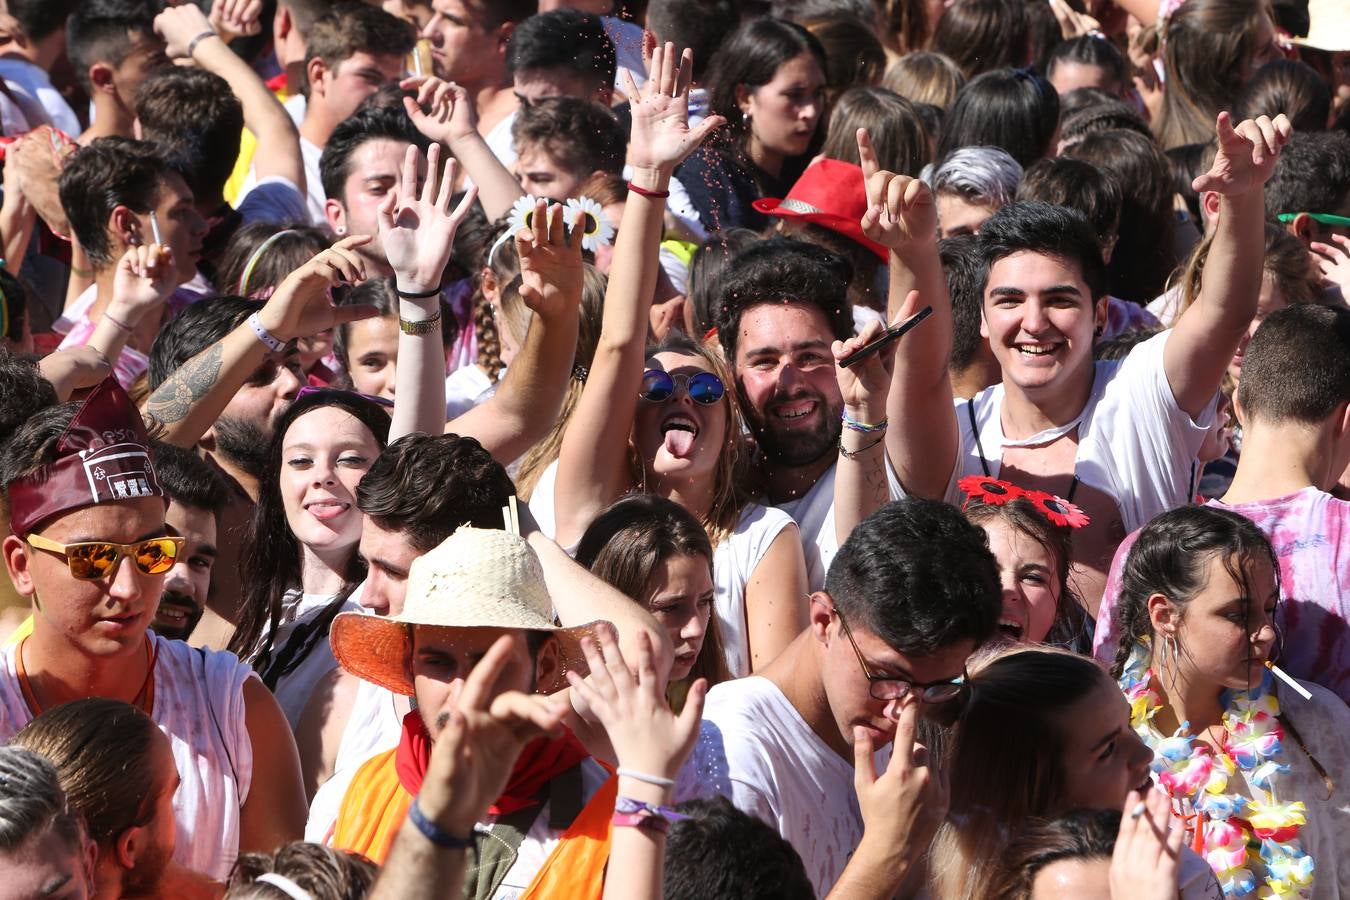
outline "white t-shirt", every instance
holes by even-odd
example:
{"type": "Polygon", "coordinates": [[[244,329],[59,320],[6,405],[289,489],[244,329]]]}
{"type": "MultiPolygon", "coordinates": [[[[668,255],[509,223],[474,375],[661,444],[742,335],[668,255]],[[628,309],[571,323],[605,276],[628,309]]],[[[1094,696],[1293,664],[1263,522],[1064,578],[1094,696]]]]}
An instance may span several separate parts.
{"type": "MultiPolygon", "coordinates": [[[[194,648],[150,633],[155,645],[153,720],[171,741],[173,756],[181,780],[173,798],[177,837],[173,861],[222,882],[227,878],[238,854],[241,809],[248,796],[253,772],[253,750],[245,719],[243,681],[255,675],[231,653],[194,648]]],[[[6,742],[32,719],[14,668],[16,644],[0,652],[0,742],[6,742]]]]}
{"type": "MultiPolygon", "coordinates": [[[[832,465],[800,499],[776,504],[777,508],[789,514],[799,525],[808,576],[808,585],[811,591],[822,590],[829,566],[839,547],[835,527],[834,487],[837,465],[832,465]]],[[[890,499],[900,499],[904,493],[888,457],[885,465],[890,499]]]]}
{"type": "Polygon", "coordinates": [[[447,376],[445,384],[446,398],[446,417],[449,422],[479,405],[492,395],[488,392],[495,386],[486,373],[476,363],[457,368],[447,376]]]}
{"type": "Polygon", "coordinates": [[[751,503],[742,511],[735,529],[727,539],[720,542],[714,550],[713,569],[715,589],[715,608],[728,668],[733,677],[739,678],[750,674],[750,656],[748,644],[748,621],[745,597],[747,583],[772,543],[784,529],[795,524],[791,516],[779,509],[751,503]]]}
{"type": "MultiPolygon", "coordinates": [[[[824,897],[843,871],[863,834],[863,822],[855,793],[853,765],[825,744],[772,682],[758,675],[717,684],[708,694],[699,735],[692,754],[678,776],[675,797],[678,802],[698,797],[725,796],[739,809],[768,823],[797,850],[819,897],[824,897]]],[[[877,754],[883,768],[890,755],[889,746],[877,754]]]]}
{"type": "MultiPolygon", "coordinates": [[[[1124,360],[1096,361],[1092,389],[1079,425],[1075,473],[1081,483],[1106,493],[1118,507],[1126,533],[1134,531],[1161,513],[1190,501],[1190,467],[1214,420],[1216,394],[1197,421],[1178,406],[1164,368],[1163,357],[1170,330],[1138,344],[1124,360]]],[[[960,446],[956,465],[946,493],[946,501],[960,506],[962,495],[957,482],[964,476],[985,474],[981,464],[981,446],[992,477],[999,477],[1004,443],[1001,414],[1005,387],[1000,383],[983,390],[971,400],[957,399],[956,412],[960,446]],[[973,403],[979,432],[979,444],[970,427],[969,405],[973,403]]]]}
{"type": "MultiPolygon", "coordinates": [[[[295,668],[277,678],[274,694],[286,717],[289,724],[294,731],[317,683],[338,666],[328,638],[324,635],[323,639],[306,641],[302,636],[296,638],[311,647],[295,668]]],[[[291,638],[299,630],[309,631],[313,623],[336,598],[331,594],[304,594],[292,589],[283,598],[281,618],[272,644],[271,663],[278,663],[291,638]]],[[[349,599],[343,602],[341,611],[360,611],[361,607],[349,599]]]]}

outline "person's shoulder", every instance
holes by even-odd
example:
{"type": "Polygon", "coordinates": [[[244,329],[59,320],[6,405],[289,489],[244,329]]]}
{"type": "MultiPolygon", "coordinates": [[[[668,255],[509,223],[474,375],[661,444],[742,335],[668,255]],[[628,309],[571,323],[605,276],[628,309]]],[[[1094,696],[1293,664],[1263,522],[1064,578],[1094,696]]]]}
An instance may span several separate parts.
{"type": "Polygon", "coordinates": [[[152,632],[155,644],[156,666],[180,673],[190,672],[193,676],[202,678],[201,689],[210,689],[222,680],[238,687],[252,672],[251,666],[241,661],[234,652],[192,646],[183,641],[165,638],[152,632]]]}
{"type": "Polygon", "coordinates": [[[784,528],[796,524],[795,519],[786,511],[779,507],[767,506],[753,501],[746,504],[739,517],[735,533],[764,532],[776,534],[784,528]]]}
{"type": "Polygon", "coordinates": [[[709,691],[704,711],[704,719],[715,723],[723,732],[764,733],[781,730],[782,723],[800,719],[799,715],[777,685],[763,676],[750,676],[722,682],[709,691]]]}

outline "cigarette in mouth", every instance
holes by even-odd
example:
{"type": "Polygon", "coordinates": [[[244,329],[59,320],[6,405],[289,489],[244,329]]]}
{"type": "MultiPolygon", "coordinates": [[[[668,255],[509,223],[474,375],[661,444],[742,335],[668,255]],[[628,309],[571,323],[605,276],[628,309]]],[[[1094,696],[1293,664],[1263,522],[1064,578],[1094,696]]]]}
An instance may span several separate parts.
{"type": "Polygon", "coordinates": [[[149,218],[153,240],[157,244],[163,246],[163,242],[160,231],[156,213],[153,209],[149,214],[149,218]]]}
{"type": "Polygon", "coordinates": [[[1306,700],[1312,700],[1312,695],[1292,677],[1268,659],[1264,664],[1272,673],[1292,688],[1306,700]]]}

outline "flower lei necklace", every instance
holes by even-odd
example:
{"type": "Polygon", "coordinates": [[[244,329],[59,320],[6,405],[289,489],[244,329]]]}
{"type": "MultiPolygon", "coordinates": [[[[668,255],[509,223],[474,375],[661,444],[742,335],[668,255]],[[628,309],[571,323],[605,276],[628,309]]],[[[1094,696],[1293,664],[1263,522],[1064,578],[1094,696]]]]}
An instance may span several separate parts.
{"type": "Polygon", "coordinates": [[[1185,721],[1172,737],[1161,737],[1150,722],[1161,708],[1160,696],[1151,688],[1150,650],[1147,640],[1135,644],[1119,683],[1130,705],[1132,727],[1154,752],[1152,770],[1173,801],[1193,809],[1193,815],[1181,815],[1195,835],[1193,847],[1214,869],[1226,897],[1272,898],[1278,900],[1310,897],[1315,865],[1299,840],[1306,821],[1306,804],[1279,797],[1280,776],[1290,772],[1289,764],[1280,761],[1284,736],[1271,674],[1265,671],[1261,685],[1249,691],[1224,691],[1223,736],[1219,753],[1196,739],[1185,721]],[[1229,781],[1239,770],[1254,795],[1251,800],[1229,787],[1229,781]]]}

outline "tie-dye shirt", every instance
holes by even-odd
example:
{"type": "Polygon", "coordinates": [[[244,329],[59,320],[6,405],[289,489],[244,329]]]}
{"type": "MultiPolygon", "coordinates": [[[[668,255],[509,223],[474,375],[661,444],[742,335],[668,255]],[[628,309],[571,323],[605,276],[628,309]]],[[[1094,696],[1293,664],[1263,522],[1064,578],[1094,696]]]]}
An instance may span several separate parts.
{"type": "MultiPolygon", "coordinates": [[[[1276,618],[1284,641],[1280,666],[1297,678],[1324,686],[1350,704],[1350,504],[1312,486],[1285,497],[1228,505],[1213,500],[1206,504],[1227,509],[1250,518],[1270,538],[1281,568],[1281,600],[1276,618]]],[[[1126,555],[1137,537],[1137,531],[1120,544],[1111,566],[1094,637],[1094,655],[1108,664],[1114,660],[1120,636],[1113,615],[1120,591],[1120,575],[1126,555]]]]}

